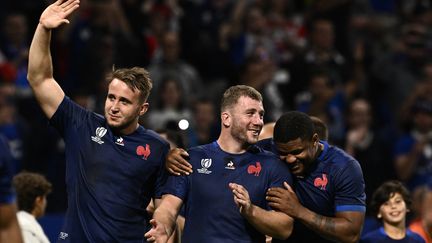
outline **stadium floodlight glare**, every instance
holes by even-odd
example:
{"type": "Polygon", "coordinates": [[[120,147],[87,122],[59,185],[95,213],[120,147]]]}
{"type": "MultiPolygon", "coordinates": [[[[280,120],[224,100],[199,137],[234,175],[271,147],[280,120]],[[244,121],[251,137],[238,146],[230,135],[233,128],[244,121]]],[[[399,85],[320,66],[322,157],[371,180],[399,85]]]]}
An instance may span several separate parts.
{"type": "Polygon", "coordinates": [[[182,119],[178,122],[178,126],[181,130],[185,130],[188,129],[189,125],[189,124],[188,120],[184,119],[182,119]]]}

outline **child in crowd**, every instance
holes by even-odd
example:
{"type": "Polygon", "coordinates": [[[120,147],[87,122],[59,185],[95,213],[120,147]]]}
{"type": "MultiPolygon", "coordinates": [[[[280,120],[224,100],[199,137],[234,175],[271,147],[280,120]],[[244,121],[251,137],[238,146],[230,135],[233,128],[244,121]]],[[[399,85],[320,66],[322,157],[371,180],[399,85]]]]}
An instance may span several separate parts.
{"type": "Polygon", "coordinates": [[[368,233],[361,239],[360,243],[389,243],[394,242],[405,243],[424,243],[425,241],[417,234],[406,228],[406,215],[409,210],[411,202],[409,191],[398,181],[393,180],[385,182],[379,187],[376,190],[373,194],[371,202],[371,208],[374,212],[377,218],[382,221],[383,226],[378,229],[368,233]]]}

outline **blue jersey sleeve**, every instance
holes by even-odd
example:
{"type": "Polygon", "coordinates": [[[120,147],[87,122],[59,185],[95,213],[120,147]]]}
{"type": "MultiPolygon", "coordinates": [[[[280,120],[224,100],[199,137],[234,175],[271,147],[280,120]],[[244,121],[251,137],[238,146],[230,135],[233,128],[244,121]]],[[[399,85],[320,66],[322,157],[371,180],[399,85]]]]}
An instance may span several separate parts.
{"type": "Polygon", "coordinates": [[[91,113],[71,100],[66,95],[63,100],[54,114],[50,119],[50,123],[59,131],[63,137],[67,129],[73,126],[80,127],[81,125],[91,113]]]}
{"type": "Polygon", "coordinates": [[[366,209],[365,204],[366,195],[365,194],[365,185],[361,168],[359,164],[356,160],[352,159],[346,162],[346,166],[341,168],[335,182],[336,190],[335,200],[336,212],[347,211],[358,211],[365,212],[366,209]]]}
{"type": "MultiPolygon", "coordinates": [[[[268,162],[271,163],[270,170],[269,179],[270,179],[268,188],[274,187],[278,187],[285,188],[283,184],[285,182],[287,182],[291,187],[293,186],[293,182],[292,175],[288,167],[285,163],[275,156],[268,162]]],[[[267,210],[271,210],[271,206],[268,206],[268,202],[269,201],[265,200],[266,205],[265,206],[267,210]]]]}
{"type": "Polygon", "coordinates": [[[187,198],[189,185],[188,187],[189,181],[188,176],[184,175],[178,176],[173,175],[169,175],[167,181],[167,182],[163,188],[162,193],[162,195],[166,194],[170,194],[180,198],[184,202],[187,198]]]}
{"type": "MultiPolygon", "coordinates": [[[[187,199],[189,190],[191,182],[191,177],[192,175],[186,176],[188,175],[182,175],[178,176],[174,175],[169,175],[167,181],[166,185],[164,187],[162,195],[163,194],[170,194],[178,197],[183,200],[184,203],[187,199]]],[[[199,151],[203,152],[197,147],[192,149],[188,150],[189,156],[189,161],[193,167],[194,168],[199,168],[197,163],[194,162],[198,161],[199,156],[197,152],[198,151],[199,151]]]]}
{"type": "Polygon", "coordinates": [[[10,204],[15,200],[15,196],[13,188],[11,183],[13,175],[12,168],[12,157],[6,139],[0,136],[0,204],[10,204]]]}
{"type": "Polygon", "coordinates": [[[286,182],[291,186],[293,186],[293,182],[292,175],[287,165],[282,161],[275,157],[271,162],[273,166],[271,166],[271,180],[270,187],[284,187],[282,183],[286,182]]]}

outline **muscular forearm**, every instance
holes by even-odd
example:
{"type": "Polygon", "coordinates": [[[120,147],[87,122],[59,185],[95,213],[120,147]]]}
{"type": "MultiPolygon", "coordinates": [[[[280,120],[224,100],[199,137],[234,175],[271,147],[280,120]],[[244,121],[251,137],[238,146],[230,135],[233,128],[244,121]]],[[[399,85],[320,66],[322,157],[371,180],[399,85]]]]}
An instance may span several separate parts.
{"type": "Polygon", "coordinates": [[[157,209],[156,209],[153,215],[153,218],[164,226],[168,237],[171,236],[174,231],[176,224],[176,222],[177,214],[171,211],[172,210],[167,210],[163,208],[159,208],[157,209]]]}
{"type": "Polygon", "coordinates": [[[28,77],[29,82],[32,87],[37,85],[44,80],[49,79],[53,77],[53,71],[51,55],[50,48],[51,34],[51,30],[46,28],[41,25],[43,24],[38,24],[37,28],[32,41],[29,52],[28,77]]]}
{"type": "Polygon", "coordinates": [[[354,226],[352,222],[344,218],[328,217],[323,216],[304,208],[296,219],[297,219],[305,225],[323,237],[332,240],[340,242],[358,242],[360,235],[360,230],[357,230],[357,227],[354,226]]]}
{"type": "Polygon", "coordinates": [[[293,226],[293,222],[292,218],[285,214],[280,212],[271,211],[267,211],[257,206],[253,205],[249,211],[242,214],[248,221],[253,227],[262,233],[269,236],[280,239],[284,239],[288,238],[291,234],[293,226]]]}

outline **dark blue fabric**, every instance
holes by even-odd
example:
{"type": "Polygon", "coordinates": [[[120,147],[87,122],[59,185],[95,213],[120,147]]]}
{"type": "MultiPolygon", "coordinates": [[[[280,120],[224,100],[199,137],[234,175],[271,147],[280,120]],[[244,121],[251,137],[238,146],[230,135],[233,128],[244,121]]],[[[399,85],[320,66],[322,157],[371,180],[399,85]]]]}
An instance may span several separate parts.
{"type": "Polygon", "coordinates": [[[65,97],[50,122],[62,135],[66,144],[66,180],[68,195],[68,208],[66,214],[65,223],[59,236],[58,242],[143,242],[144,234],[149,227],[146,208],[152,197],[159,195],[165,176],[164,164],[169,145],[155,133],[140,126],[135,132],[129,135],[120,137],[113,134],[108,126],[104,117],[84,109],[65,97]]]}

